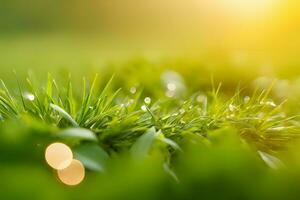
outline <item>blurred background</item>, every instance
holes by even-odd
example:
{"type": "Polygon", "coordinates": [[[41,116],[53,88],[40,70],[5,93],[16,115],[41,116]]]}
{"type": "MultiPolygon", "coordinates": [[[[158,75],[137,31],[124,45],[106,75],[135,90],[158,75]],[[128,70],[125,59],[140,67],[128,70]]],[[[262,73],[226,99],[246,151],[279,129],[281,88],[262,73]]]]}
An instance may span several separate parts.
{"type": "Polygon", "coordinates": [[[199,72],[198,76],[210,76],[210,74],[225,80],[231,80],[233,75],[239,81],[252,78],[256,76],[268,76],[286,78],[295,78],[300,70],[298,66],[299,62],[300,26],[299,1],[289,0],[192,0],[188,1],[176,0],[167,0],[163,1],[155,0],[94,0],[86,1],[72,0],[46,0],[42,1],[34,0],[23,1],[19,0],[2,0],[0,4],[0,62],[2,78],[14,68],[21,73],[33,69],[37,71],[57,71],[57,68],[78,71],[82,74],[88,69],[98,71],[100,67],[115,65],[121,66],[128,63],[144,61],[150,63],[147,67],[172,68],[177,68],[184,73],[189,69],[199,72]]]}

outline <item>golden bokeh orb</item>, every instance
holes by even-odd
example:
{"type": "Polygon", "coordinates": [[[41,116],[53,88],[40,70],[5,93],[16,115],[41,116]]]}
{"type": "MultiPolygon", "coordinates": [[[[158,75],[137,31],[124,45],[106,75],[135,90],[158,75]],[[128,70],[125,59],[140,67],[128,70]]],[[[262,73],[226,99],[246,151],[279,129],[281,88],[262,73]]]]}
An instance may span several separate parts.
{"type": "Polygon", "coordinates": [[[83,165],[79,160],[73,159],[73,161],[71,163],[67,168],[60,170],[57,171],[58,177],[64,184],[72,186],[80,184],[83,180],[85,176],[85,169],[83,165]]]}
{"type": "Polygon", "coordinates": [[[45,155],[46,162],[53,168],[57,170],[60,170],[68,167],[71,163],[73,159],[73,154],[71,149],[66,145],[62,143],[52,143],[46,148],[45,155]]]}

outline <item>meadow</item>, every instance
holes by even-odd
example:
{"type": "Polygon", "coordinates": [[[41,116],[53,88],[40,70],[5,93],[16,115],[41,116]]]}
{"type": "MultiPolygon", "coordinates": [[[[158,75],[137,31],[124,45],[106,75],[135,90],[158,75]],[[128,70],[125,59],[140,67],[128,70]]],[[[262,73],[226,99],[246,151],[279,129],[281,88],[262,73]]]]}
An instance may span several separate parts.
{"type": "Polygon", "coordinates": [[[178,1],[171,3],[126,1],[112,4],[94,1],[93,5],[77,1],[71,4],[67,1],[56,2],[47,1],[43,3],[33,0],[28,8],[20,1],[13,3],[6,1],[0,11],[0,37],[0,195],[2,199],[215,199],[299,199],[300,175],[299,139],[300,127],[299,109],[300,89],[300,71],[297,3],[282,4],[279,14],[274,11],[267,16],[267,1],[244,1],[245,5],[232,0],[230,6],[223,1],[218,7],[208,1],[193,1],[184,5],[178,1]]]}

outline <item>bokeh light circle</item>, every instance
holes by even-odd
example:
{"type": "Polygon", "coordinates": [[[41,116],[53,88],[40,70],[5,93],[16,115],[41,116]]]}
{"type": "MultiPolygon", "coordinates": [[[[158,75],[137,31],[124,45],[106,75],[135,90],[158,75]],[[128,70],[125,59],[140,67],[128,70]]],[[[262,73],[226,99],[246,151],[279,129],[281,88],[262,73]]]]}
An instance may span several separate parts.
{"type": "Polygon", "coordinates": [[[45,155],[46,162],[53,168],[57,170],[60,170],[65,168],[69,166],[71,163],[73,159],[73,154],[70,148],[66,145],[62,143],[52,143],[46,148],[45,155]]]}
{"type": "Polygon", "coordinates": [[[73,160],[69,166],[67,168],[60,170],[57,171],[58,177],[64,184],[72,186],[77,185],[82,182],[85,176],[85,169],[83,165],[79,160],[73,159],[73,160]]]}

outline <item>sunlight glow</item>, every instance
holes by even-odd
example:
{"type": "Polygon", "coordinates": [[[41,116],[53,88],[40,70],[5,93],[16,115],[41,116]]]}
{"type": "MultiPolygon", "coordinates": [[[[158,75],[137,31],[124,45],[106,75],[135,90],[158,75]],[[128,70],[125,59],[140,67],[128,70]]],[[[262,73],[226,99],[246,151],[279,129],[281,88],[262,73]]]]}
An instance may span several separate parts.
{"type": "Polygon", "coordinates": [[[266,14],[273,9],[275,5],[280,1],[278,0],[221,0],[221,6],[225,8],[234,14],[238,14],[241,16],[250,17],[261,16],[266,14]]]}

